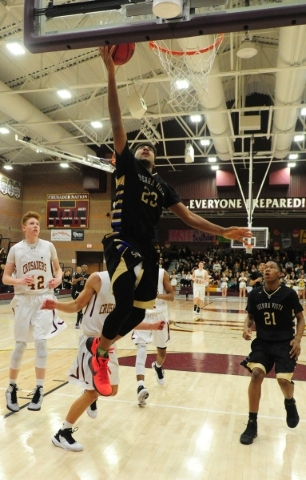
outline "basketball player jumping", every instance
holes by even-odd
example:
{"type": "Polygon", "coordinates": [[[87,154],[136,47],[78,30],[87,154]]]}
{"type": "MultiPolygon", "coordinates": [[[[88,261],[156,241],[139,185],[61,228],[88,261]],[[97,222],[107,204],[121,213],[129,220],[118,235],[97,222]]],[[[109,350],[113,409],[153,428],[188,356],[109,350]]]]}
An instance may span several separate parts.
{"type": "Polygon", "coordinates": [[[104,251],[107,267],[112,283],[116,304],[115,308],[108,316],[104,324],[101,337],[92,340],[91,347],[92,356],[91,363],[95,387],[99,393],[106,396],[113,392],[104,372],[108,367],[108,351],[114,341],[125,335],[144,319],[145,310],[153,307],[156,295],[158,276],[158,255],[152,243],[155,237],[155,227],[161,215],[163,208],[168,208],[188,225],[199,230],[232,239],[240,240],[253,235],[248,228],[235,227],[223,228],[208,221],[190,211],[181,201],[176,191],[157,174],[152,172],[155,166],[156,147],[147,141],[138,144],[133,153],[129,150],[126,133],[122,120],[118,97],[112,52],[114,48],[100,47],[99,51],[107,71],[108,81],[108,104],[116,157],[116,199],[112,219],[112,232],[103,238],[104,251]]]}

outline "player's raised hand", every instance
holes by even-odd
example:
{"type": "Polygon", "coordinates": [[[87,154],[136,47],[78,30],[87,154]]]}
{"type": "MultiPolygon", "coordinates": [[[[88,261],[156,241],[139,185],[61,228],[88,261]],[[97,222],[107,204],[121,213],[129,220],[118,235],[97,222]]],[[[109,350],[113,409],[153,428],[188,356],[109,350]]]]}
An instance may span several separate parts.
{"type": "Polygon", "coordinates": [[[251,231],[250,231],[248,227],[228,227],[227,229],[226,227],[222,235],[227,238],[232,240],[236,240],[242,242],[243,244],[243,239],[246,238],[251,238],[253,235],[251,231]]]}
{"type": "Polygon", "coordinates": [[[108,71],[112,70],[110,69],[114,70],[114,65],[112,57],[112,54],[115,48],[115,46],[113,46],[110,48],[107,46],[103,46],[99,47],[99,52],[102,59],[108,71]]]}

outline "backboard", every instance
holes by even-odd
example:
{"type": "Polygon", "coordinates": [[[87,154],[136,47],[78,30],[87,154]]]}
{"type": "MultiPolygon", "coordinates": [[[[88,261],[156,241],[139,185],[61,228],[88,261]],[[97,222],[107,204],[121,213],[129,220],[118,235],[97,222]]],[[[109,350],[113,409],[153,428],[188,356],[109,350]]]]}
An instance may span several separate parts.
{"type": "Polygon", "coordinates": [[[183,8],[183,14],[178,18],[165,19],[157,17],[152,13],[153,2],[147,1],[136,1],[132,3],[128,0],[97,0],[63,3],[59,0],[24,0],[24,46],[33,53],[86,48],[132,42],[144,42],[154,40],[164,40],[200,36],[220,33],[253,31],[266,28],[306,24],[306,0],[249,0],[246,5],[245,1],[228,2],[228,0],[182,0],[183,8]]]}
{"type": "MultiPolygon", "coordinates": [[[[251,249],[264,249],[268,248],[269,238],[269,229],[266,227],[251,227],[250,229],[253,234],[253,238],[246,239],[246,243],[251,246],[250,250],[251,249]]],[[[231,248],[246,248],[246,245],[243,243],[235,240],[231,240],[231,248]]]]}

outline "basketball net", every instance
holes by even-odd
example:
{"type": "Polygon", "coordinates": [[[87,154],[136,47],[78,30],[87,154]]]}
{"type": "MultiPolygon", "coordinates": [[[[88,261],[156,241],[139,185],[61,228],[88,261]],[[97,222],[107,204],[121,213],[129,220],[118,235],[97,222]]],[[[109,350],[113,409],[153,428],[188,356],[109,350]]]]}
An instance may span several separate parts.
{"type": "Polygon", "coordinates": [[[198,92],[208,94],[208,76],[210,72],[215,58],[225,34],[218,34],[214,36],[214,43],[207,47],[184,51],[170,50],[164,40],[149,42],[150,49],[154,51],[159,58],[162,65],[170,79],[170,99],[168,103],[174,107],[178,106],[184,108],[196,107],[199,103],[198,92]]]}
{"type": "Polygon", "coordinates": [[[252,254],[252,251],[255,246],[256,242],[255,236],[250,238],[245,238],[243,239],[243,243],[245,250],[247,254],[252,254]]]}

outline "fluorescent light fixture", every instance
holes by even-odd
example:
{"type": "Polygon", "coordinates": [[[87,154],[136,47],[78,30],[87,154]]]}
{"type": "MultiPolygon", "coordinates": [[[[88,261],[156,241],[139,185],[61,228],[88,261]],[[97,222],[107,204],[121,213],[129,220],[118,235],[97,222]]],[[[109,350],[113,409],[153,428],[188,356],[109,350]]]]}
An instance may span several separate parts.
{"type": "Polygon", "coordinates": [[[185,163],[193,163],[194,161],[194,150],[193,146],[189,143],[186,144],[185,153],[185,163]]]}
{"type": "Polygon", "coordinates": [[[253,42],[247,39],[245,40],[244,40],[239,48],[236,53],[237,56],[243,59],[248,59],[254,57],[258,52],[258,50],[253,42]]]}
{"type": "Polygon", "coordinates": [[[296,163],[294,162],[289,162],[288,165],[289,168],[292,168],[296,166],[296,163]]]}
{"type": "Polygon", "coordinates": [[[306,108],[302,108],[300,113],[301,113],[302,116],[306,116],[306,108]]]}
{"type": "Polygon", "coordinates": [[[57,91],[58,96],[63,99],[70,99],[72,97],[71,93],[67,90],[66,89],[62,89],[57,91]]]}
{"type": "Polygon", "coordinates": [[[200,139],[200,144],[203,146],[209,146],[210,144],[210,140],[208,139],[202,139],[201,141],[200,139]]]}
{"type": "Polygon", "coordinates": [[[304,139],[304,135],[295,135],[294,137],[294,141],[297,142],[303,141],[304,139]]]}
{"type": "Polygon", "coordinates": [[[188,80],[177,80],[176,82],[176,86],[178,90],[187,89],[189,86],[189,84],[188,80]]]}
{"type": "Polygon", "coordinates": [[[87,157],[77,155],[73,155],[57,149],[37,144],[28,137],[24,137],[23,139],[18,138],[18,134],[16,140],[27,148],[29,148],[34,151],[37,152],[38,149],[43,153],[49,156],[55,157],[69,162],[78,163],[84,165],[90,166],[97,169],[108,172],[112,173],[116,170],[115,165],[111,164],[111,160],[87,155],[87,157]]]}
{"type": "Polygon", "coordinates": [[[86,160],[93,167],[99,168],[104,171],[112,173],[116,170],[115,166],[111,163],[111,159],[106,159],[89,155],[87,155],[86,160]]]}
{"type": "Polygon", "coordinates": [[[213,170],[218,170],[219,168],[219,166],[217,165],[212,165],[211,168],[213,170]]]}
{"type": "Polygon", "coordinates": [[[196,115],[192,115],[191,114],[190,119],[193,123],[197,123],[200,122],[202,118],[201,115],[197,114],[196,115]]]}
{"type": "Polygon", "coordinates": [[[6,165],[5,164],[3,168],[7,170],[12,170],[13,168],[11,165],[7,164],[6,165]]]}
{"type": "Polygon", "coordinates": [[[213,163],[215,163],[217,160],[217,158],[215,157],[208,157],[208,162],[213,163]]]}
{"type": "Polygon", "coordinates": [[[102,124],[100,121],[92,121],[91,124],[92,127],[96,129],[98,129],[102,128],[103,125],[102,124]]]}
{"type": "Polygon", "coordinates": [[[8,43],[6,46],[9,51],[14,55],[16,55],[16,56],[25,54],[25,50],[23,46],[20,44],[16,42],[11,42],[13,43],[8,43]]]}
{"type": "Polygon", "coordinates": [[[289,156],[289,160],[294,160],[298,159],[298,154],[290,154],[289,156]]]}
{"type": "Polygon", "coordinates": [[[61,162],[60,165],[61,167],[65,169],[69,168],[69,164],[65,162],[61,162]]]}
{"type": "Polygon", "coordinates": [[[10,132],[9,129],[8,129],[5,127],[0,127],[0,133],[3,134],[8,134],[10,132]]]}

